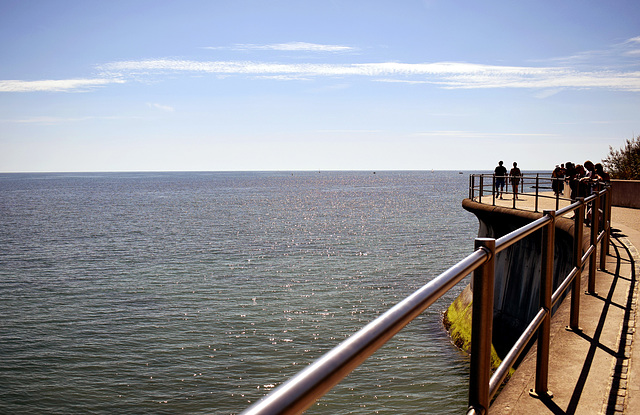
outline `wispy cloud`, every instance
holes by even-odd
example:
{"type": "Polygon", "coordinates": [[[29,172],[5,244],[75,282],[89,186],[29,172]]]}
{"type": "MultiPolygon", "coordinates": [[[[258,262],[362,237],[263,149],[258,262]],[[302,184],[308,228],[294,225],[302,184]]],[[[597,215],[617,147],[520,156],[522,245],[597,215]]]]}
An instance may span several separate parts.
{"type": "MultiPolygon", "coordinates": [[[[109,73],[116,73],[123,76],[135,74],[144,74],[166,72],[181,72],[204,73],[231,75],[292,75],[312,77],[331,76],[418,76],[422,75],[445,76],[497,76],[538,76],[552,73],[556,75],[561,71],[553,68],[548,68],[493,66],[474,64],[445,62],[437,63],[419,63],[415,64],[391,62],[379,63],[345,64],[274,63],[247,61],[203,61],[161,59],[157,60],[129,61],[114,62],[101,67],[109,73]]],[[[439,78],[433,78],[434,83],[439,78]]]]}
{"type": "Polygon", "coordinates": [[[640,72],[629,72],[608,70],[592,71],[581,71],[565,67],[531,67],[503,66],[448,62],[426,63],[400,63],[396,62],[345,64],[275,63],[246,61],[204,61],[159,59],[157,60],[129,61],[114,62],[103,66],[102,70],[113,76],[124,77],[145,74],[174,72],[262,77],[268,76],[274,79],[305,79],[323,77],[337,77],[358,76],[375,78],[389,82],[430,83],[448,89],[528,88],[537,89],[581,88],[599,88],[640,92],[640,72]]]}
{"type": "Polygon", "coordinates": [[[174,108],[170,106],[160,104],[156,103],[147,103],[147,105],[149,108],[156,109],[166,112],[174,112],[174,108]]]}
{"type": "Polygon", "coordinates": [[[289,51],[312,52],[319,52],[340,53],[356,51],[357,49],[353,47],[341,45],[330,45],[301,42],[287,42],[289,43],[266,44],[262,45],[258,44],[236,44],[230,47],[205,47],[205,49],[228,49],[240,51],[289,51]]]}
{"type": "MultiPolygon", "coordinates": [[[[156,59],[117,61],[98,66],[96,78],[59,80],[24,81],[20,80],[0,80],[0,92],[33,92],[37,91],[70,92],[82,92],[111,84],[136,81],[145,82],[151,79],[155,81],[181,74],[195,78],[205,75],[213,75],[222,81],[229,77],[276,81],[309,81],[325,78],[343,79],[351,77],[367,78],[373,81],[410,84],[429,84],[444,89],[535,89],[538,97],[545,98],[565,89],[601,89],[640,92],[640,73],[636,56],[640,54],[640,35],[612,46],[610,50],[586,52],[564,60],[548,61],[546,65],[534,66],[506,66],[456,62],[409,63],[397,62],[348,63],[270,62],[251,60],[206,61],[183,59],[156,59]],[[615,64],[597,65],[598,60],[593,57],[606,55],[619,57],[615,64]],[[591,64],[575,63],[579,58],[591,64]]],[[[282,44],[259,45],[247,44],[233,46],[249,50],[314,51],[336,52],[355,50],[347,46],[314,44],[302,42],[280,43],[282,44]]],[[[173,109],[157,104],[156,109],[168,111],[173,109]]]]}
{"type": "Polygon", "coordinates": [[[568,56],[564,56],[535,61],[541,63],[551,63],[557,65],[586,68],[614,68],[634,66],[638,67],[637,57],[640,55],[640,35],[618,43],[612,44],[605,48],[583,51],[568,56]]]}
{"type": "Polygon", "coordinates": [[[50,125],[59,124],[74,123],[95,120],[110,120],[133,119],[141,119],[141,117],[133,116],[94,116],[72,117],[39,116],[30,117],[11,119],[0,119],[0,123],[25,124],[39,124],[50,125]]]}
{"type": "Polygon", "coordinates": [[[35,81],[13,80],[0,80],[0,92],[57,92],[72,91],[76,92],[81,91],[86,91],[96,87],[100,87],[115,83],[124,83],[125,81],[119,78],[99,78],[97,79],[77,79],[55,80],[39,80],[35,81]]]}
{"type": "Polygon", "coordinates": [[[335,129],[331,130],[315,130],[311,132],[317,133],[340,134],[375,134],[382,133],[385,131],[381,130],[375,130],[353,129],[344,129],[340,130],[335,129]]]}
{"type": "Polygon", "coordinates": [[[623,43],[623,46],[627,48],[625,49],[627,50],[623,51],[623,55],[635,58],[640,55],[640,36],[639,36],[627,40],[627,41],[623,43]]]}
{"type": "Polygon", "coordinates": [[[555,89],[544,89],[538,92],[534,95],[535,97],[540,99],[544,99],[557,94],[563,91],[563,89],[561,88],[557,88],[555,89]]]}
{"type": "Polygon", "coordinates": [[[432,131],[418,132],[413,134],[414,136],[441,137],[470,138],[489,139],[499,137],[517,137],[530,138],[534,137],[549,138],[560,136],[558,134],[540,133],[527,133],[515,132],[509,133],[487,132],[452,130],[443,130],[441,131],[432,131]]]}

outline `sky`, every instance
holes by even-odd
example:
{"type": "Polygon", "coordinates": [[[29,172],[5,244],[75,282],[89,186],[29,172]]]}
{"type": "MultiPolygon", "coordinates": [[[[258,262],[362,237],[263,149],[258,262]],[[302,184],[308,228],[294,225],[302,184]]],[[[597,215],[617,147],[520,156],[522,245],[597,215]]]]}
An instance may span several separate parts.
{"type": "Polygon", "coordinates": [[[343,170],[492,170],[500,159],[510,166],[515,160],[523,170],[550,170],[561,162],[599,161],[640,132],[640,4],[635,0],[472,1],[426,0],[261,1],[237,0],[126,1],[0,0],[0,172],[343,170]]]}

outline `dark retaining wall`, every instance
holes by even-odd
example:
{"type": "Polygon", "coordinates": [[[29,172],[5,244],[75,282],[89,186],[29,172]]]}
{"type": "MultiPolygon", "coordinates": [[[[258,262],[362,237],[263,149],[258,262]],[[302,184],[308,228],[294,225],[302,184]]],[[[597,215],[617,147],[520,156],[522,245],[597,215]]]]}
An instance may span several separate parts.
{"type": "Polygon", "coordinates": [[[640,208],[640,180],[612,180],[612,205],[617,206],[635,208],[640,208]]]}
{"type": "MultiPolygon", "coordinates": [[[[531,235],[496,255],[493,344],[499,356],[503,357],[512,346],[539,309],[539,295],[541,267],[541,230],[531,235]]],[[[499,238],[533,221],[542,217],[542,213],[506,208],[478,203],[466,198],[462,204],[463,208],[475,214],[479,221],[478,237],[499,238]]],[[[554,291],[572,270],[574,221],[560,216],[556,221],[553,282],[554,291]]],[[[589,243],[589,233],[585,232],[583,243],[583,253],[589,243]]]]}

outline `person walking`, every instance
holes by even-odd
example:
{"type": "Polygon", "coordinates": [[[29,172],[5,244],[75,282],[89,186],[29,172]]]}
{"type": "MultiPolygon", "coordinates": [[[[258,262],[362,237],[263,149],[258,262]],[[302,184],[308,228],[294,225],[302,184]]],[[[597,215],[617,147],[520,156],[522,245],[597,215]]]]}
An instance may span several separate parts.
{"type": "Polygon", "coordinates": [[[514,196],[512,197],[517,200],[518,200],[518,189],[520,181],[520,180],[522,176],[521,170],[517,167],[517,162],[513,162],[513,168],[511,169],[509,174],[514,196]]]}
{"type": "Polygon", "coordinates": [[[503,165],[503,161],[499,161],[498,166],[494,169],[495,185],[495,190],[496,194],[498,194],[500,199],[503,199],[502,195],[504,191],[505,184],[505,180],[507,175],[507,169],[503,165]]]}

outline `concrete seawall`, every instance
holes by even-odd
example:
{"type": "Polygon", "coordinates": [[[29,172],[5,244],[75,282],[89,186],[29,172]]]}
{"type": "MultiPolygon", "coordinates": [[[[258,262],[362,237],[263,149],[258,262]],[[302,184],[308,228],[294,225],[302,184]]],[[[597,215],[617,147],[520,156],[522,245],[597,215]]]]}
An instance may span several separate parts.
{"type": "Polygon", "coordinates": [[[613,191],[612,202],[612,206],[619,206],[640,209],[640,180],[612,180],[612,187],[613,191]]]}
{"type": "MultiPolygon", "coordinates": [[[[501,358],[510,349],[539,309],[539,295],[541,268],[541,233],[540,230],[496,255],[495,281],[493,344],[497,353],[501,358]]],[[[466,198],[462,203],[463,208],[476,215],[479,221],[478,237],[499,238],[541,217],[542,213],[507,208],[478,203],[466,198]]],[[[572,269],[574,221],[560,216],[556,221],[556,233],[555,238],[553,284],[555,290],[572,269]]],[[[472,296],[463,294],[451,305],[459,310],[467,308],[472,296]]],[[[583,252],[589,244],[589,235],[586,231],[583,241],[583,252]]],[[[445,323],[451,324],[445,315],[445,323]]],[[[459,344],[465,342],[455,341],[459,344]]]]}

